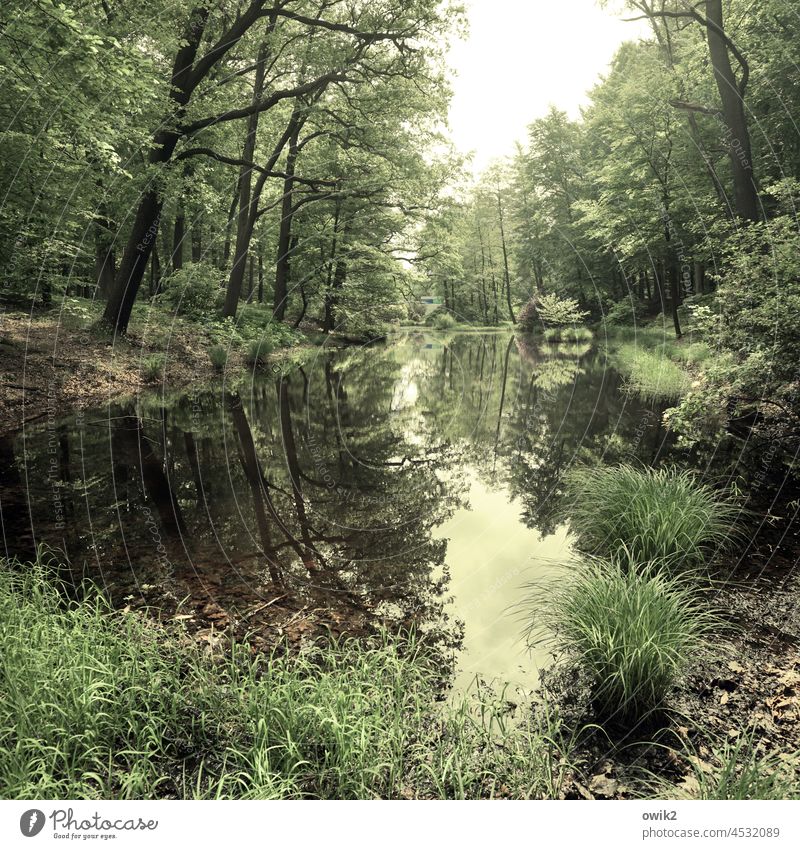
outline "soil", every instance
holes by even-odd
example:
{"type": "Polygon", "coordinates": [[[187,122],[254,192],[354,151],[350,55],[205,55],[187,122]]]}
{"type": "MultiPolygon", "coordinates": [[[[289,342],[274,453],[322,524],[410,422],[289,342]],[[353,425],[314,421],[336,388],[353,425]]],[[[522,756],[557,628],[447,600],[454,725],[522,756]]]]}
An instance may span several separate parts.
{"type": "Polygon", "coordinates": [[[143,360],[152,353],[165,353],[164,384],[184,386],[194,382],[211,380],[215,374],[208,355],[209,341],[188,324],[176,324],[170,330],[167,350],[157,349],[145,341],[146,333],[133,331],[125,338],[112,338],[88,326],[73,328],[57,312],[35,316],[21,313],[4,313],[0,321],[0,434],[18,431],[25,425],[51,415],[60,418],[64,410],[101,405],[116,397],[136,394],[147,388],[156,388],[162,380],[148,381],[143,372],[143,360]]]}

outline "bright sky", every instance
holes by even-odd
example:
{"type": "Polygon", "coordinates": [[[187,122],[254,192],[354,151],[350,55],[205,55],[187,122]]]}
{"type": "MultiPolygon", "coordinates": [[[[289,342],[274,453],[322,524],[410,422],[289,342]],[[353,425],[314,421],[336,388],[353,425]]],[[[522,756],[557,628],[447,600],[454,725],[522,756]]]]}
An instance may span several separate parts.
{"type": "Polygon", "coordinates": [[[465,0],[470,24],[469,40],[456,43],[450,53],[450,63],[457,73],[450,115],[452,139],[462,153],[475,152],[473,167],[476,173],[485,168],[492,159],[512,153],[515,141],[525,141],[527,124],[546,113],[551,102],[575,118],[586,101],[586,92],[607,69],[615,50],[623,41],[634,39],[647,31],[645,22],[624,23],[610,11],[601,9],[595,0],[465,0]]]}

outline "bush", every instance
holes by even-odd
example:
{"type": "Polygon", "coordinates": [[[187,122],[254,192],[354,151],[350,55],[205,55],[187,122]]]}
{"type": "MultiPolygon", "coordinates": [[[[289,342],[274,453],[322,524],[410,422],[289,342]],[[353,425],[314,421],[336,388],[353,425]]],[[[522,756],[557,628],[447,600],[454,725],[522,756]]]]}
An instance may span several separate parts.
{"type": "Polygon", "coordinates": [[[728,498],[701,482],[691,473],[670,468],[658,470],[623,465],[619,466],[580,469],[572,472],[567,479],[567,502],[571,504],[569,520],[580,549],[591,554],[608,557],[628,551],[635,562],[668,561],[673,565],[696,567],[732,538],[737,509],[728,498]]]}
{"type": "Polygon", "coordinates": [[[142,360],[142,368],[141,370],[143,378],[147,383],[162,379],[166,361],[164,354],[153,354],[146,357],[142,360]]]}
{"type": "Polygon", "coordinates": [[[646,317],[649,305],[637,299],[625,298],[624,300],[614,303],[605,313],[602,320],[605,325],[616,326],[638,326],[646,317]]]}
{"type": "Polygon", "coordinates": [[[541,295],[537,294],[526,303],[518,315],[517,322],[520,327],[531,332],[539,324],[549,327],[562,327],[580,325],[587,319],[589,313],[580,309],[579,303],[575,299],[567,298],[560,298],[554,294],[541,295]]]}
{"type": "Polygon", "coordinates": [[[223,295],[221,272],[216,267],[204,262],[185,264],[181,269],[167,276],[162,282],[158,300],[176,314],[195,319],[200,319],[215,314],[219,308],[223,295]]]}
{"type": "Polygon", "coordinates": [[[454,328],[457,323],[455,318],[450,313],[439,311],[434,314],[433,325],[437,330],[448,330],[454,328]]]}
{"type": "Polygon", "coordinates": [[[535,295],[519,311],[517,317],[517,324],[523,331],[531,332],[538,323],[539,319],[537,307],[537,299],[535,295]]]}
{"type": "Polygon", "coordinates": [[[213,345],[209,351],[209,357],[213,367],[218,371],[222,371],[225,367],[228,357],[228,351],[223,345],[213,345]]]}
{"type": "Polygon", "coordinates": [[[608,561],[589,559],[579,563],[571,576],[550,590],[546,618],[556,637],[559,648],[581,668],[589,680],[595,709],[602,720],[618,724],[641,720],[664,707],[667,696],[677,678],[703,645],[703,639],[717,623],[696,601],[696,588],[687,578],[670,576],[656,563],[633,569],[627,560],[615,558],[608,561]]]}
{"type": "Polygon", "coordinates": [[[708,342],[723,353],[705,368],[704,381],[693,396],[681,403],[671,422],[685,446],[703,443],[712,450],[727,426],[727,418],[753,419],[752,439],[748,439],[745,448],[761,453],[767,443],[776,461],[791,467],[800,443],[798,425],[799,420],[797,352],[800,345],[800,235],[793,213],[772,218],[769,222],[741,226],[721,241],[717,292],[713,307],[702,303],[691,307],[693,323],[708,342]]]}

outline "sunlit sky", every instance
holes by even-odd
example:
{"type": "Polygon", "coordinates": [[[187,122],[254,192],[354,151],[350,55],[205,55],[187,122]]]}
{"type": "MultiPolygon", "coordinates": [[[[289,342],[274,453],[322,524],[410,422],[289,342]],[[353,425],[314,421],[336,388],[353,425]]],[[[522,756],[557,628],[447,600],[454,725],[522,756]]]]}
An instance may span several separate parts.
{"type": "Polygon", "coordinates": [[[587,100],[586,93],[607,69],[614,52],[623,41],[635,39],[646,32],[645,22],[624,22],[612,11],[604,10],[593,0],[465,0],[469,21],[469,38],[465,41],[455,43],[450,54],[450,64],[456,72],[450,122],[453,142],[462,153],[474,152],[473,171],[480,172],[493,159],[512,153],[515,141],[524,141],[528,123],[546,113],[551,102],[575,118],[587,100]]]}

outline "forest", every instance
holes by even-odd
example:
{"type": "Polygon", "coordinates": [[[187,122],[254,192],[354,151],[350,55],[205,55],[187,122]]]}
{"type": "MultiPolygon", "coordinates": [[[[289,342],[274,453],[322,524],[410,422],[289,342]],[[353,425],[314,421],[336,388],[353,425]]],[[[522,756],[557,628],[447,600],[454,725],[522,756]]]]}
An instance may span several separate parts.
{"type": "Polygon", "coordinates": [[[0,799],[800,799],[800,609],[797,452],[800,448],[800,131],[800,2],[794,0],[607,0],[598,4],[632,28],[573,115],[555,105],[529,121],[525,90],[548,88],[548,79],[514,80],[527,133],[480,171],[452,139],[450,47],[469,35],[471,6],[445,0],[5,0],[0,11],[0,524],[0,799]]]}

